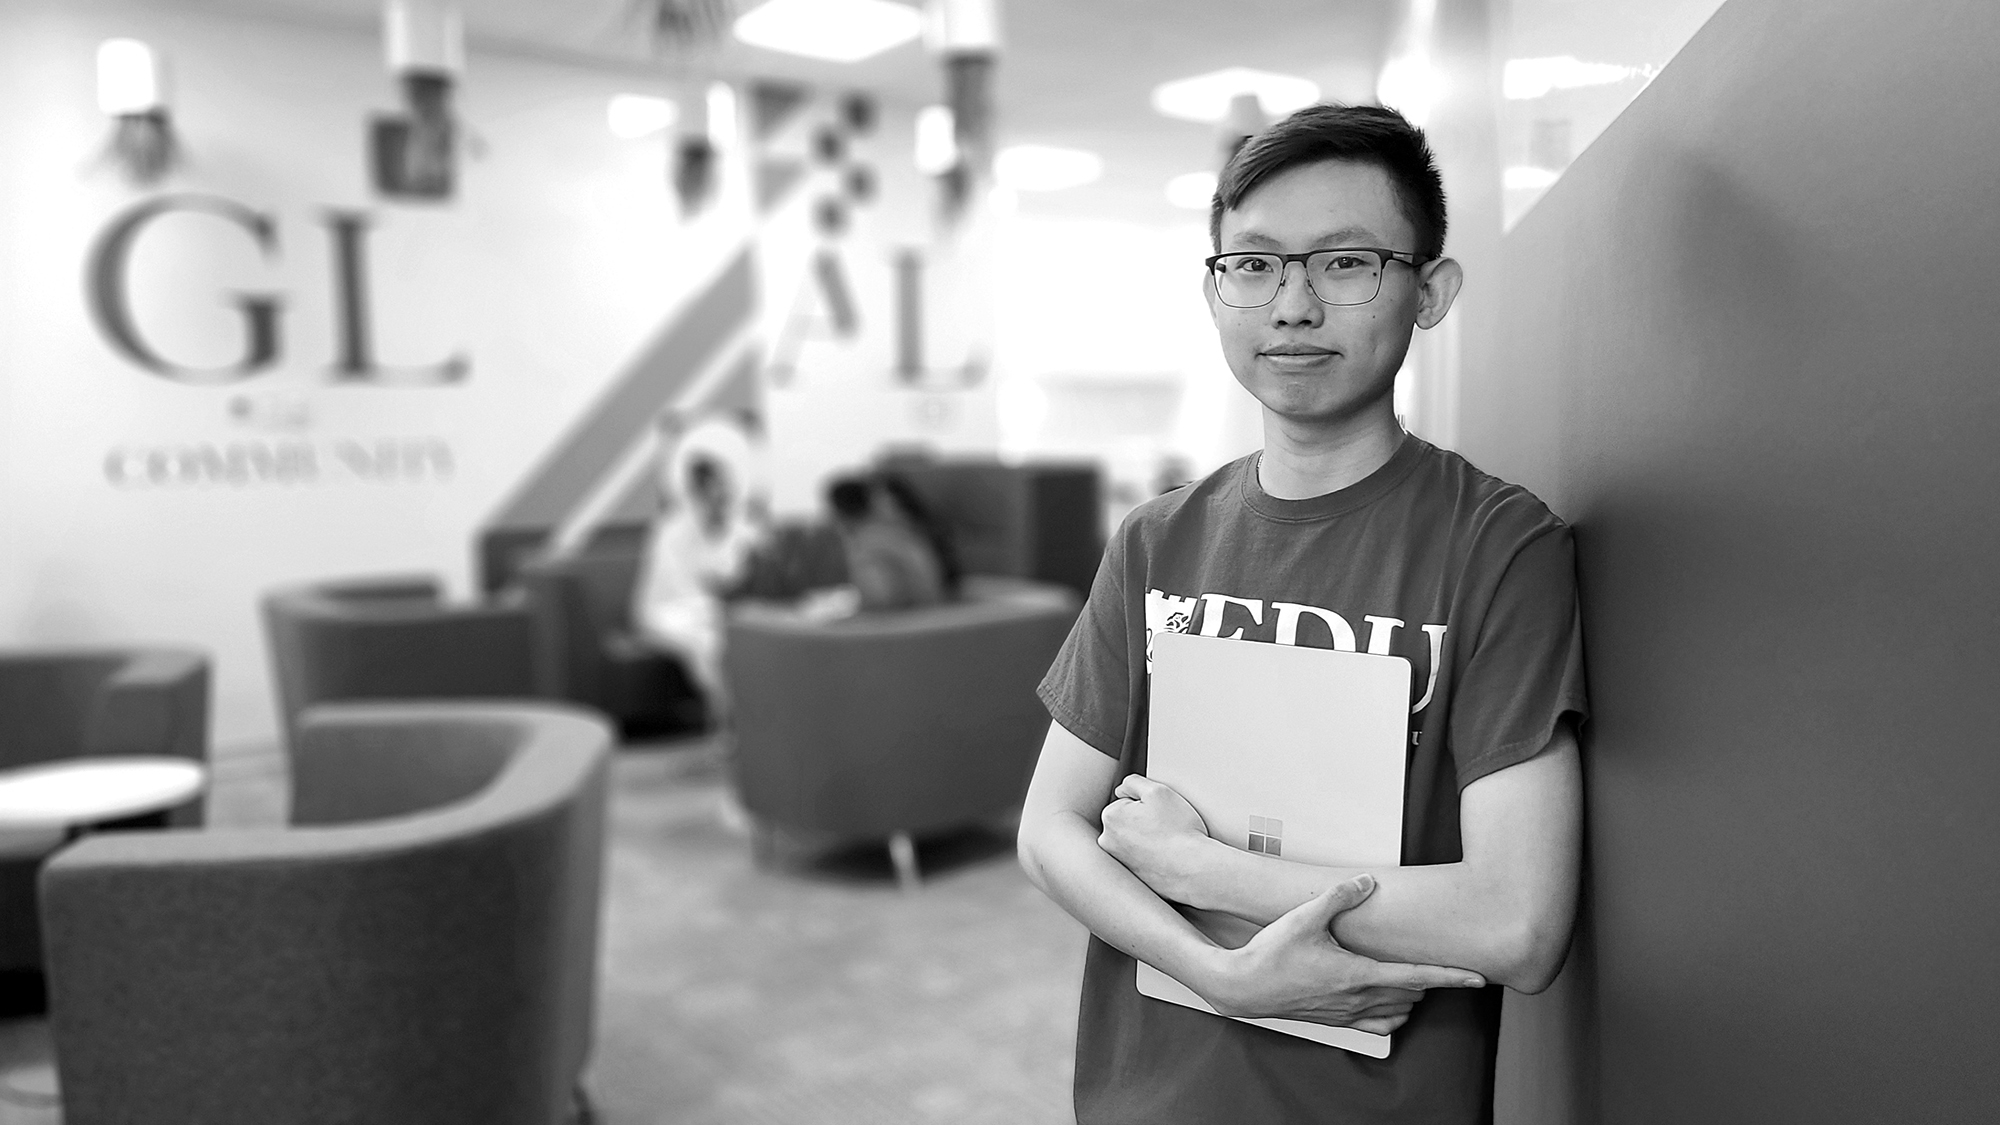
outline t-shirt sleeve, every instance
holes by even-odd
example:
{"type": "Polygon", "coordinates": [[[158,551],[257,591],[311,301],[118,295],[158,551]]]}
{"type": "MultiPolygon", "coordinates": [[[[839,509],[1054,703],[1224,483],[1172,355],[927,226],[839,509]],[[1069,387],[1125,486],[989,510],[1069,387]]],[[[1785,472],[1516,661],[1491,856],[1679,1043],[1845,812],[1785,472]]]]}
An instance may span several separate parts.
{"type": "Polygon", "coordinates": [[[1124,580],[1127,528],[1123,527],[1109,541],[1085,606],[1037,690],[1054,721],[1108,757],[1120,758],[1125,744],[1131,691],[1128,614],[1124,580]]]}
{"type": "Polygon", "coordinates": [[[1459,789],[1497,770],[1529,759],[1545,748],[1562,722],[1580,725],[1588,715],[1572,536],[1568,527],[1559,524],[1523,545],[1508,562],[1496,586],[1471,652],[1465,657],[1449,719],[1459,789]]]}

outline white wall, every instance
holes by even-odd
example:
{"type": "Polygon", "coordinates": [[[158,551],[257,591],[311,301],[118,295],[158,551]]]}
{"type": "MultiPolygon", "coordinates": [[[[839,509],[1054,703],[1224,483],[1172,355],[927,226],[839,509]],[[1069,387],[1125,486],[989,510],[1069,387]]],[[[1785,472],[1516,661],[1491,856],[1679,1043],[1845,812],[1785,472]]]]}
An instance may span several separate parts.
{"type": "Polygon", "coordinates": [[[1262,444],[1258,405],[1235,381],[1224,362],[1202,294],[1202,259],[1210,253],[1204,216],[1170,228],[1107,220],[1064,220],[1015,215],[1006,218],[994,268],[1003,448],[1020,455],[1082,455],[1103,458],[1115,492],[1146,493],[1160,458],[1176,455],[1201,474],[1262,444]]]}
{"type": "MultiPolygon", "coordinates": [[[[666,186],[663,139],[617,140],[604,127],[605,100],[617,92],[677,93],[664,79],[630,68],[597,69],[473,51],[458,102],[479,154],[462,165],[458,198],[444,207],[383,203],[368,188],[363,160],[366,115],[399,107],[375,34],[213,15],[172,5],[9,0],[0,19],[0,361],[0,644],[193,643],[215,656],[218,741],[264,739],[274,727],[255,597],[277,583],[388,571],[437,573],[464,592],[474,531],[651,334],[749,236],[747,204],[683,225],[666,186]],[[110,349],[90,322],[81,281],[91,243],[114,216],[158,191],[133,190],[96,159],[111,130],[94,106],[95,45],[115,34],[142,37],[170,57],[187,166],[160,190],[224,196],[276,219],[280,254],[266,262],[242,232],[212,217],[170,216],[144,234],[129,273],[136,315],[153,345],[189,363],[224,363],[240,352],[243,327],[227,296],[237,289],[283,293],[283,356],[269,371],[228,386],[189,386],[144,371],[110,349]],[[330,243],[319,216],[329,207],[367,211],[375,346],[385,363],[431,363],[456,349],[472,358],[471,377],[451,387],[332,386],[334,328],[330,243]],[[310,480],[125,487],[106,477],[112,452],[173,450],[310,445],[321,470],[310,480]],[[368,480],[343,467],[343,443],[415,442],[410,471],[368,480]]],[[[770,240],[760,258],[767,316],[791,296],[807,241],[770,240]]],[[[886,121],[879,142],[885,206],[903,215],[924,185],[896,171],[903,134],[886,121]]],[[[894,429],[862,416],[820,441],[822,460],[856,460],[894,429]]],[[[822,397],[841,399],[841,381],[879,380],[868,359],[850,357],[843,376],[820,379],[822,397]]],[[[963,406],[951,437],[991,431],[991,410],[963,406]]],[[[926,217],[882,234],[897,241],[927,237],[926,217]]],[[[804,228],[804,196],[772,225],[804,228]]],[[[850,239],[855,260],[885,257],[850,239]]],[[[865,331],[887,332],[888,320],[876,314],[865,331]]]]}

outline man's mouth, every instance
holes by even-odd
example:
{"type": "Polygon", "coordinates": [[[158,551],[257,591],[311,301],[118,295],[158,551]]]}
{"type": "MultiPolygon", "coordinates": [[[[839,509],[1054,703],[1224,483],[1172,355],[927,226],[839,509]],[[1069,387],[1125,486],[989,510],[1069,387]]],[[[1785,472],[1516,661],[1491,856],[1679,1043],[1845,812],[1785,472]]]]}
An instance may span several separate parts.
{"type": "Polygon", "coordinates": [[[1306,358],[1330,356],[1339,354],[1331,349],[1303,346],[1285,345],[1262,350],[1261,355],[1272,357],[1306,358]]]}

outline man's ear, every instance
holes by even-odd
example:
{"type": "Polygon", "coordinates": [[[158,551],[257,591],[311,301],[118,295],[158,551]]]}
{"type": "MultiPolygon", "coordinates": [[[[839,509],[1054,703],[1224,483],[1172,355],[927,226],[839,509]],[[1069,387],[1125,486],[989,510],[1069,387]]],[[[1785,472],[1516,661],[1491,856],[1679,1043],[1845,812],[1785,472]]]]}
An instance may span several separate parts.
{"type": "Polygon", "coordinates": [[[1430,329],[1442,320],[1452,305],[1463,283],[1463,269],[1455,259],[1444,257],[1427,264],[1424,268],[1419,293],[1419,305],[1416,323],[1421,328],[1430,329]]]}
{"type": "Polygon", "coordinates": [[[1218,322],[1219,308],[1217,297],[1211,279],[1213,274],[1205,268],[1201,273],[1199,282],[1204,300],[1210,312],[1212,322],[1218,322]]]}

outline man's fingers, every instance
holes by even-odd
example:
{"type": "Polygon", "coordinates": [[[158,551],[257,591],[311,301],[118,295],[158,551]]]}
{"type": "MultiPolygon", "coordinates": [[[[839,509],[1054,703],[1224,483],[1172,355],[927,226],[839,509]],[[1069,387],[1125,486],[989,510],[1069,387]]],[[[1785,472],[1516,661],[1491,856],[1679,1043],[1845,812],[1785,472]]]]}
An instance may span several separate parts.
{"type": "Polygon", "coordinates": [[[1435,988],[1481,988],[1486,982],[1479,974],[1463,969],[1440,966],[1392,963],[1381,963],[1375,966],[1375,979],[1372,983],[1381,987],[1416,990],[1425,990],[1435,988]]]}
{"type": "Polygon", "coordinates": [[[1334,917],[1365,900],[1373,891],[1375,884],[1372,876],[1364,874],[1339,884],[1292,909],[1273,922],[1264,932],[1284,934],[1295,930],[1310,934],[1327,934],[1334,917]]]}
{"type": "Polygon", "coordinates": [[[1127,774],[1113,791],[1116,796],[1136,801],[1142,800],[1151,792],[1161,788],[1160,783],[1138,774],[1127,774]]]}
{"type": "Polygon", "coordinates": [[[1358,995],[1357,999],[1367,1005],[1412,1004],[1424,997],[1424,991],[1390,987],[1377,986],[1368,988],[1358,995]]]}
{"type": "Polygon", "coordinates": [[[1372,875],[1364,874],[1338,884],[1312,901],[1311,905],[1321,927],[1329,926],[1335,916],[1358,905],[1371,895],[1376,885],[1372,875]]]}
{"type": "Polygon", "coordinates": [[[1408,1020],[1408,1014],[1398,1016],[1365,1018],[1349,1025],[1359,1030],[1373,1034],[1384,1035],[1390,1034],[1403,1025],[1408,1020]]]}
{"type": "Polygon", "coordinates": [[[1354,1014],[1359,1019],[1366,1019],[1396,1017],[1407,1017],[1413,1009],[1414,1005],[1408,1002],[1375,1005],[1361,1009],[1354,1014]]]}

